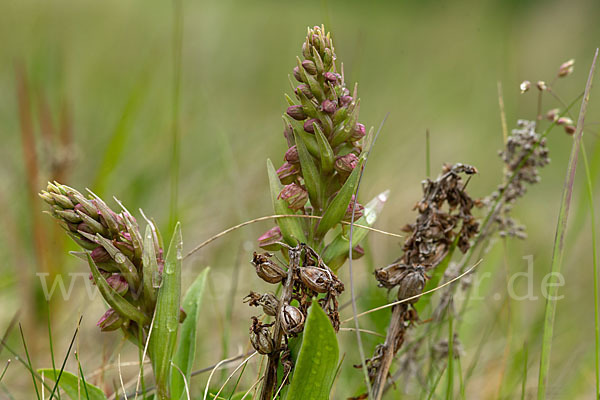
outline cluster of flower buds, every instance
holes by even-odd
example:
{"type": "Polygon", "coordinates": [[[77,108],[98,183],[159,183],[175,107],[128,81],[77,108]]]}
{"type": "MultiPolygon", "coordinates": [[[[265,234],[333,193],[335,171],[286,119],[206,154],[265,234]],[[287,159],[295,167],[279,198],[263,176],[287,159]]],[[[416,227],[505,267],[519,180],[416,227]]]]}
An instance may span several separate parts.
{"type": "Polygon", "coordinates": [[[517,199],[525,195],[528,185],[538,183],[540,179],[538,169],[547,165],[550,161],[546,139],[535,131],[536,125],[535,121],[519,120],[517,124],[517,128],[512,130],[511,134],[508,138],[504,149],[498,152],[505,165],[505,176],[504,183],[499,186],[497,190],[483,200],[488,207],[492,207],[501,195],[503,199],[502,208],[495,213],[494,220],[501,236],[512,236],[522,238],[526,237],[524,227],[516,222],[510,215],[510,210],[517,199]]]}
{"type": "MultiPolygon", "coordinates": [[[[277,198],[285,201],[290,212],[318,216],[323,216],[355,169],[360,168],[363,139],[366,135],[365,126],[358,122],[359,104],[356,87],[352,94],[345,85],[343,72],[338,72],[332,38],[322,27],[309,28],[306,39],[302,46],[302,58],[297,58],[297,64],[293,71],[294,80],[293,89],[295,98],[287,97],[289,105],[284,115],[284,133],[288,146],[281,166],[276,171],[280,182],[283,186],[277,198]]],[[[259,245],[266,250],[276,250],[273,242],[281,240],[281,231],[271,229],[259,238],[259,245]]],[[[317,224],[302,224],[306,238],[320,240],[331,227],[323,229],[317,224]]],[[[350,208],[334,222],[351,219],[353,199],[346,199],[340,207],[339,201],[336,207],[350,208]]],[[[362,216],[363,205],[355,203],[355,221],[362,216]]],[[[283,238],[294,236],[285,232],[284,227],[283,238]]],[[[298,244],[287,241],[290,246],[298,244]]]]}
{"type": "Polygon", "coordinates": [[[40,197],[52,207],[49,214],[56,218],[67,233],[84,251],[72,253],[90,263],[91,277],[107,302],[111,306],[98,322],[101,331],[112,331],[120,328],[139,339],[140,327],[147,332],[156,304],[156,298],[164,264],[162,239],[154,223],[150,221],[145,237],[141,236],[136,219],[121,205],[123,211],[116,213],[110,209],[104,201],[92,194],[88,198],[75,189],[56,183],[49,183],[47,189],[40,193],[40,197]]]}
{"type": "Polygon", "coordinates": [[[265,315],[275,317],[275,322],[271,324],[261,324],[254,316],[252,327],[250,328],[252,344],[259,353],[266,354],[270,352],[283,350],[282,346],[271,346],[270,343],[281,343],[281,339],[276,337],[275,327],[279,328],[285,338],[295,336],[303,330],[306,316],[311,303],[318,297],[318,303],[327,313],[336,331],[339,329],[339,321],[337,297],[344,291],[344,285],[327,266],[313,249],[306,245],[301,244],[293,248],[289,248],[290,256],[290,262],[285,269],[272,259],[272,254],[268,253],[259,254],[255,253],[251,262],[254,266],[259,277],[266,282],[272,284],[281,283],[289,290],[284,290],[280,298],[271,293],[263,294],[252,292],[243,300],[251,306],[261,307],[265,315]]]}

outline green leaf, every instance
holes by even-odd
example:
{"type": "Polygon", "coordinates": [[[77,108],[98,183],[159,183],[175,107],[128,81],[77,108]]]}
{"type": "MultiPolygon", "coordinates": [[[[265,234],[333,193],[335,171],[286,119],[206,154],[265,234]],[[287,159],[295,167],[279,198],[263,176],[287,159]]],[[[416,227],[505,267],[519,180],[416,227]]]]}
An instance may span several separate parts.
{"type": "MultiPolygon", "coordinates": [[[[343,256],[342,262],[337,264],[341,265],[348,255],[349,245],[349,229],[347,229],[341,231],[325,249],[322,256],[325,263],[332,269],[336,269],[332,261],[343,256]]],[[[365,206],[363,216],[355,222],[355,224],[372,227],[380,214],[389,196],[389,190],[386,190],[375,197],[365,206]]],[[[366,237],[369,231],[366,229],[356,226],[353,228],[352,247],[354,247],[362,242],[366,237]]]]}
{"type": "Polygon", "coordinates": [[[361,156],[357,166],[354,169],[336,196],[328,206],[317,228],[317,235],[322,237],[334,226],[341,221],[346,212],[353,194],[355,191],[365,158],[361,156]]]}
{"type": "MultiPolygon", "coordinates": [[[[107,398],[102,390],[86,381],[81,380],[75,375],[65,371],[60,374],[60,380],[58,386],[73,400],[85,399],[87,389],[88,400],[106,400],[107,398]]],[[[48,368],[36,370],[41,375],[43,374],[45,378],[55,381],[60,372],[56,370],[48,368]]]]}
{"type": "Polygon", "coordinates": [[[325,174],[330,172],[333,170],[334,160],[334,153],[330,145],[321,129],[319,125],[315,123],[313,123],[315,134],[319,147],[321,163],[322,170],[325,174]]]}
{"type": "Polygon", "coordinates": [[[181,282],[182,244],[181,225],[177,223],[166,257],[161,284],[158,293],[153,328],[150,334],[149,351],[153,366],[157,389],[158,399],[170,399],[168,388],[171,368],[171,363],[176,342],[179,325],[181,282]]]}
{"type": "MultiPolygon", "coordinates": [[[[188,383],[190,382],[191,373],[194,361],[196,346],[197,327],[200,314],[200,307],[203,294],[209,269],[207,267],[196,279],[187,292],[184,298],[182,306],[187,316],[181,327],[181,332],[177,350],[173,360],[174,364],[178,366],[184,374],[188,383]]],[[[177,369],[172,371],[171,386],[171,395],[174,400],[183,398],[185,391],[183,378],[177,369]]]]}
{"type": "Polygon", "coordinates": [[[300,351],[294,370],[286,400],[327,400],[329,395],[336,371],[339,353],[338,343],[335,332],[327,316],[315,300],[309,310],[300,351]]]}
{"type": "MultiPolygon", "coordinates": [[[[275,214],[280,215],[293,215],[296,213],[289,208],[284,200],[278,198],[279,194],[282,190],[282,186],[280,182],[276,171],[270,159],[267,159],[267,168],[272,201],[275,214]]],[[[306,242],[306,238],[299,219],[293,218],[282,218],[277,220],[279,226],[285,241],[289,245],[294,246],[298,244],[298,242],[306,242]]]]}
{"type": "Polygon", "coordinates": [[[300,136],[304,142],[309,152],[316,158],[320,157],[320,153],[319,146],[315,137],[315,136],[305,131],[301,122],[295,120],[285,113],[283,116],[284,122],[291,126],[294,132],[300,136]]]}
{"type": "Polygon", "coordinates": [[[154,244],[154,236],[152,231],[152,227],[148,224],[145,231],[145,235],[143,241],[143,252],[142,256],[143,264],[143,289],[145,298],[155,302],[156,298],[156,290],[152,282],[159,282],[159,270],[156,255],[156,250],[154,244]]]}
{"type": "Polygon", "coordinates": [[[142,326],[149,324],[149,318],[130,303],[113,289],[99,271],[95,263],[88,252],[86,254],[88,263],[90,267],[94,282],[97,286],[102,296],[107,303],[121,315],[135,321],[142,326]]]}
{"type": "Polygon", "coordinates": [[[324,186],[322,182],[320,173],[302,138],[299,137],[296,130],[294,130],[294,134],[302,171],[303,178],[308,192],[311,203],[315,208],[320,208],[322,204],[322,195],[324,186]]]}

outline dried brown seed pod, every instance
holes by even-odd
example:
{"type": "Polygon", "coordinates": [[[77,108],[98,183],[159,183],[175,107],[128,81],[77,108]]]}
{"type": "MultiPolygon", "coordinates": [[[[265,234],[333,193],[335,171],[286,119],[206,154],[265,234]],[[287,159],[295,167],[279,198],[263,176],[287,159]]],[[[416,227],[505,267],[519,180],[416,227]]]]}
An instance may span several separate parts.
{"type": "MultiPolygon", "coordinates": [[[[398,300],[402,300],[413,297],[420,294],[424,289],[426,280],[426,276],[424,272],[424,269],[421,265],[416,267],[412,268],[405,273],[405,275],[399,284],[398,295],[398,300]]],[[[419,298],[415,298],[407,302],[411,303],[415,303],[419,298]]]]}
{"type": "Polygon", "coordinates": [[[253,323],[250,329],[250,339],[252,344],[256,351],[260,354],[269,354],[273,352],[275,347],[274,342],[270,334],[268,326],[260,323],[256,317],[252,317],[253,323]]]}
{"type": "Polygon", "coordinates": [[[288,274],[278,265],[274,262],[270,260],[271,254],[267,252],[260,254],[254,252],[252,263],[255,266],[257,275],[266,282],[275,284],[281,282],[288,274]]]}
{"type": "Polygon", "coordinates": [[[384,287],[390,289],[398,285],[405,275],[409,267],[405,264],[397,262],[382,268],[377,269],[374,271],[375,277],[379,283],[379,287],[384,287]]]}
{"type": "Polygon", "coordinates": [[[287,304],[282,307],[280,318],[281,327],[286,335],[295,335],[303,330],[304,322],[305,318],[302,312],[296,307],[287,304]]]}
{"type": "Polygon", "coordinates": [[[318,293],[324,293],[328,292],[332,282],[331,275],[325,270],[320,268],[314,267],[300,267],[299,272],[300,278],[305,285],[312,290],[318,293]]]}

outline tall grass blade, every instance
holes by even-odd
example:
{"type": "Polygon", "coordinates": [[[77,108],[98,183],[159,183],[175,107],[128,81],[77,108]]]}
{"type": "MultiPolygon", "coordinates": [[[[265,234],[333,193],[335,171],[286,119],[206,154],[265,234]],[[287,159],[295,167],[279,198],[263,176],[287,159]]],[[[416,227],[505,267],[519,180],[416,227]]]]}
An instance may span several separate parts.
{"type": "MultiPolygon", "coordinates": [[[[583,132],[585,116],[590,97],[590,93],[598,55],[598,49],[597,49],[593,60],[580,110],[575,137],[569,161],[558,219],[556,234],[554,242],[552,260],[552,283],[556,275],[560,273],[564,251],[564,237],[566,232],[566,228],[579,152],[583,132]]],[[[548,294],[545,312],[542,348],[538,384],[538,400],[545,400],[550,363],[550,357],[556,308],[556,294],[558,289],[557,285],[549,284],[548,294]]]]}
{"type": "Polygon", "coordinates": [[[525,400],[526,396],[527,379],[528,371],[528,346],[526,341],[524,344],[524,351],[523,372],[522,382],[521,395],[521,400],[525,400]]]}
{"type": "MultiPolygon", "coordinates": [[[[52,369],[55,370],[56,368],[53,347],[52,331],[51,326],[50,310],[50,306],[47,302],[47,324],[48,328],[49,344],[49,348],[51,357],[52,369]]],[[[58,394],[58,399],[60,400],[61,398],[60,391],[58,394]]]]}
{"type": "Polygon", "coordinates": [[[172,104],[172,125],[171,134],[172,144],[171,175],[170,223],[169,231],[173,230],[178,218],[179,173],[180,167],[180,140],[181,142],[179,120],[180,96],[182,61],[183,23],[183,7],[182,0],[173,0],[173,34],[172,38],[173,62],[173,81],[172,104]]]}
{"type": "Polygon", "coordinates": [[[592,256],[593,274],[594,310],[595,332],[595,363],[596,397],[600,399],[600,326],[598,304],[599,299],[598,292],[598,277],[596,227],[596,222],[594,208],[594,191],[587,156],[583,140],[581,141],[581,151],[585,169],[586,177],[586,183],[590,214],[591,224],[592,256]]]}
{"type": "Polygon", "coordinates": [[[29,369],[31,373],[33,383],[38,400],[40,399],[40,395],[34,373],[33,374],[33,369],[31,361],[26,342],[23,332],[21,324],[19,324],[19,328],[22,341],[27,359],[27,363],[29,367],[29,369]]]}

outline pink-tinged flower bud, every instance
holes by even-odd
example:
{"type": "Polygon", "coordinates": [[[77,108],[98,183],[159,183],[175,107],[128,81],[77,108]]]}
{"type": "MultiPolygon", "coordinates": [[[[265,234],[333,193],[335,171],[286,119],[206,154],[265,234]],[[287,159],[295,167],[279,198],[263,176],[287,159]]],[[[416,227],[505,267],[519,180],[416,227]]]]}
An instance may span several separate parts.
{"type": "Polygon", "coordinates": [[[97,234],[96,233],[90,226],[85,223],[81,223],[77,226],[77,230],[80,231],[93,235],[97,234]]]}
{"type": "Polygon", "coordinates": [[[310,58],[311,56],[310,46],[305,40],[302,45],[302,53],[305,59],[306,58],[310,58]]]}
{"type": "Polygon", "coordinates": [[[305,70],[307,72],[312,75],[316,75],[317,74],[317,70],[316,66],[314,62],[309,60],[305,60],[302,62],[302,66],[305,70]]]}
{"type": "Polygon", "coordinates": [[[574,69],[574,64],[575,60],[574,59],[570,59],[562,64],[559,68],[558,77],[565,77],[572,73],[574,69]]]}
{"type": "Polygon", "coordinates": [[[550,120],[551,121],[556,121],[560,112],[560,109],[556,108],[549,110],[546,114],[546,119],[550,120]]]}
{"type": "Polygon", "coordinates": [[[307,118],[307,116],[304,111],[302,106],[300,105],[294,105],[287,108],[286,113],[291,117],[296,120],[301,121],[307,118]]]}
{"type": "Polygon", "coordinates": [[[573,125],[565,125],[564,128],[565,132],[570,135],[573,135],[575,133],[576,129],[577,128],[573,125]]]}
{"type": "Polygon", "coordinates": [[[317,119],[312,118],[305,121],[305,122],[303,126],[304,130],[309,133],[315,133],[313,124],[316,123],[320,125],[321,125],[320,121],[317,119]]]}
{"type": "Polygon", "coordinates": [[[103,263],[111,261],[112,259],[107,251],[101,246],[99,246],[92,251],[90,255],[94,262],[97,263],[103,263]]]}
{"type": "Polygon", "coordinates": [[[343,220],[347,222],[351,222],[352,221],[352,217],[353,207],[354,209],[354,221],[356,221],[364,215],[364,206],[363,206],[359,203],[356,201],[355,203],[355,197],[353,194],[350,202],[344,215],[343,220]]]}
{"type": "Polygon", "coordinates": [[[126,280],[122,275],[118,274],[114,274],[105,279],[107,282],[118,294],[123,295],[128,292],[129,286],[126,280]]]}
{"type": "Polygon", "coordinates": [[[106,312],[100,319],[97,323],[97,326],[100,327],[101,331],[107,332],[108,331],[113,331],[118,329],[122,326],[125,321],[113,308],[109,308],[106,312]]]}
{"type": "Polygon", "coordinates": [[[545,91],[547,88],[547,86],[545,82],[543,81],[538,81],[536,84],[537,87],[539,91],[545,91]]]}
{"type": "Polygon", "coordinates": [[[296,145],[291,146],[293,147],[288,148],[288,149],[285,154],[284,159],[288,162],[292,164],[295,164],[299,163],[299,157],[297,147],[296,145]]]}
{"type": "Polygon", "coordinates": [[[293,129],[292,126],[286,123],[284,127],[284,129],[283,134],[288,144],[288,147],[291,147],[294,143],[295,141],[293,133],[293,129]]]}
{"type": "Polygon", "coordinates": [[[365,252],[363,248],[359,245],[357,245],[357,246],[353,248],[352,253],[353,259],[358,259],[364,256],[365,252]]]}
{"type": "Polygon", "coordinates": [[[275,226],[267,231],[262,235],[258,239],[258,245],[263,249],[270,251],[275,251],[279,250],[282,246],[277,242],[282,242],[283,238],[281,231],[279,226],[275,226]]]}
{"type": "Polygon", "coordinates": [[[310,89],[310,87],[309,86],[305,84],[300,84],[296,89],[296,93],[299,94],[300,92],[304,94],[308,99],[310,99],[314,98],[314,95],[310,89]]]}
{"type": "Polygon", "coordinates": [[[365,126],[361,123],[357,123],[354,128],[351,135],[351,141],[355,141],[359,140],[365,136],[366,132],[365,126]]]}
{"type": "Polygon", "coordinates": [[[322,110],[327,113],[330,114],[336,113],[335,112],[337,108],[336,104],[333,101],[329,100],[325,100],[322,104],[322,110]]]}
{"type": "Polygon", "coordinates": [[[288,162],[284,162],[284,164],[276,171],[281,183],[285,185],[289,184],[295,181],[300,171],[298,164],[292,164],[288,162]]]}
{"type": "Polygon", "coordinates": [[[179,314],[179,323],[183,323],[187,317],[187,314],[184,309],[180,307],[179,314]]]}
{"type": "Polygon", "coordinates": [[[562,117],[558,119],[557,122],[558,125],[565,125],[563,126],[573,125],[573,121],[570,118],[566,117],[562,117]]]}
{"type": "Polygon", "coordinates": [[[529,90],[531,86],[531,82],[527,80],[524,80],[520,85],[520,87],[521,93],[525,93],[525,92],[529,91],[529,90]]]}
{"type": "Polygon", "coordinates": [[[335,170],[343,177],[347,177],[354,169],[358,164],[358,157],[354,153],[350,153],[343,156],[338,157],[335,162],[334,165],[335,170]]]}
{"type": "Polygon", "coordinates": [[[293,210],[298,210],[302,208],[306,203],[308,199],[308,195],[307,191],[297,184],[293,183],[285,186],[284,187],[277,198],[285,200],[288,204],[289,208],[293,210]]]}
{"type": "Polygon", "coordinates": [[[301,75],[298,67],[297,66],[293,68],[293,74],[295,78],[298,82],[303,82],[302,75],[301,75]]]}
{"type": "Polygon", "coordinates": [[[341,106],[347,106],[351,104],[353,100],[353,97],[348,95],[345,95],[340,98],[340,102],[341,106]]]}
{"type": "Polygon", "coordinates": [[[335,73],[331,72],[325,72],[323,75],[326,80],[335,84],[338,82],[339,75],[335,73]]]}

